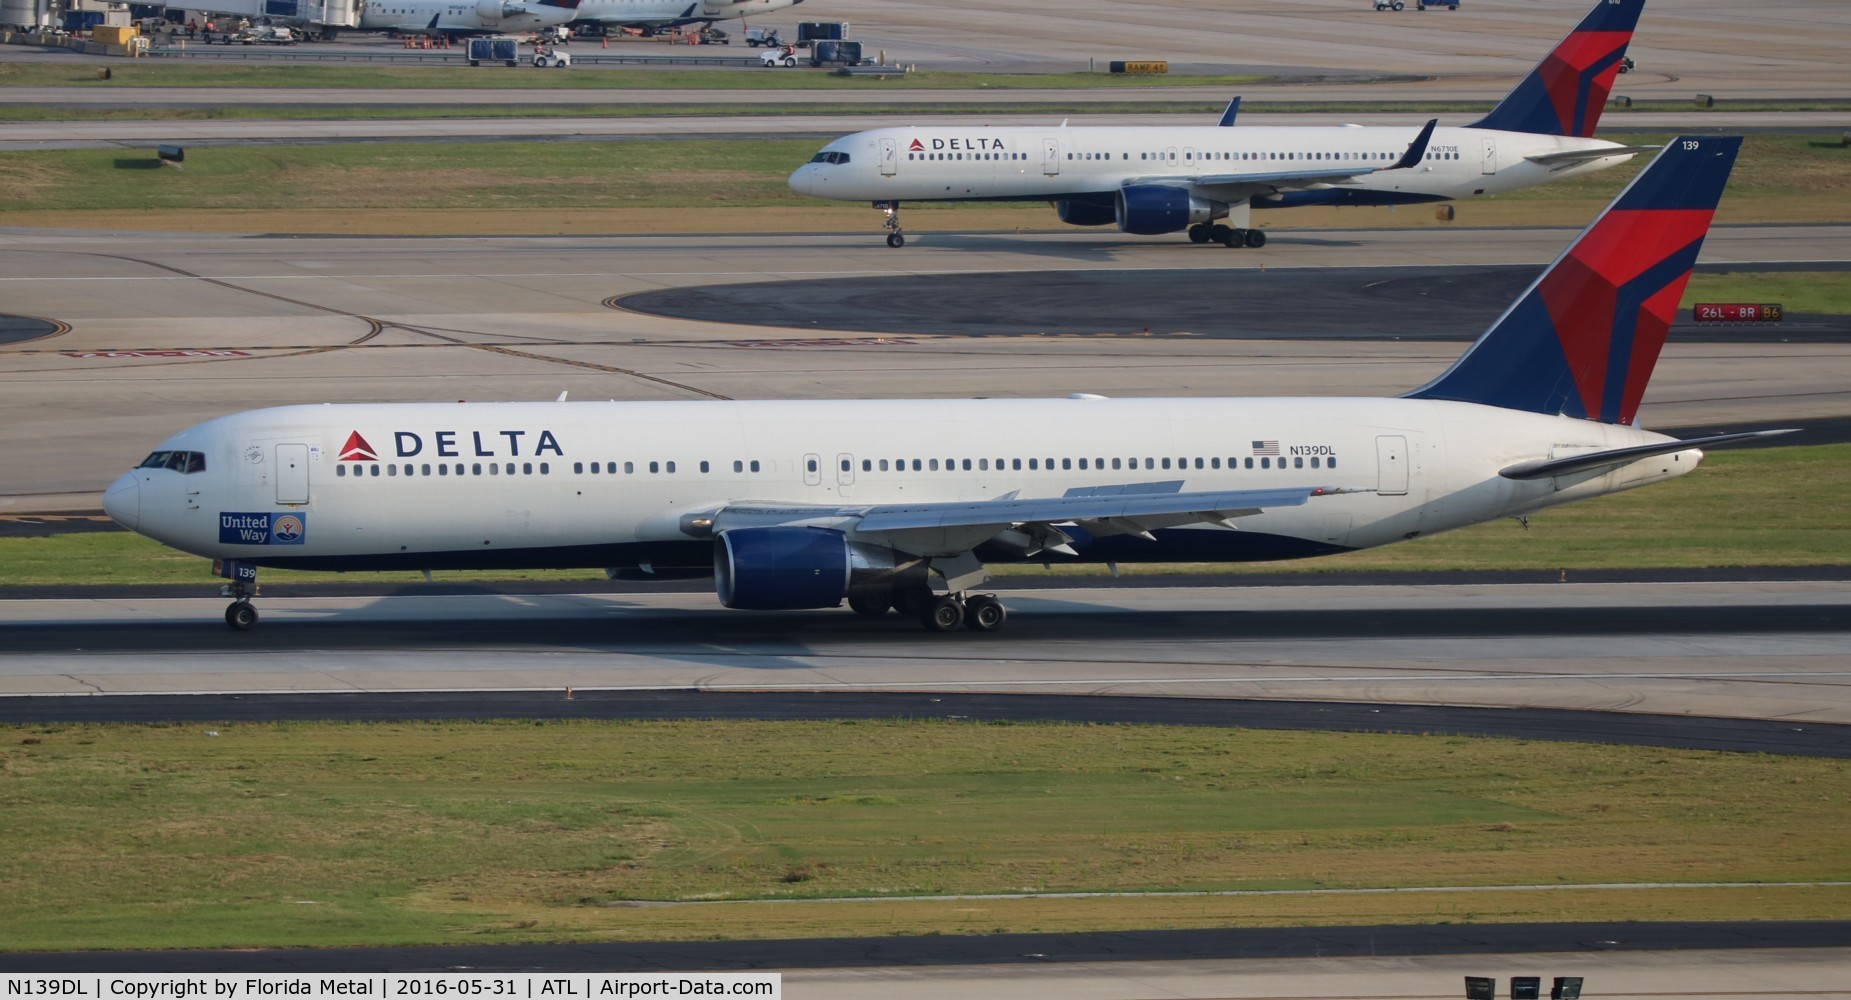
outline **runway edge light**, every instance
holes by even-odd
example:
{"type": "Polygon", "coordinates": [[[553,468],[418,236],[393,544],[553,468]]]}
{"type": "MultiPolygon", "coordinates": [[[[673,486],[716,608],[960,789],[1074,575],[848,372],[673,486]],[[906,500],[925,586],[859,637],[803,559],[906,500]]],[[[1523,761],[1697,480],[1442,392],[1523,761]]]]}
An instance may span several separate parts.
{"type": "Polygon", "coordinates": [[[1495,980],[1489,977],[1464,976],[1466,1000],[1495,1000],[1495,980]]]}
{"type": "Polygon", "coordinates": [[[1559,977],[1554,977],[1550,995],[1551,1000],[1580,1000],[1583,981],[1583,977],[1559,977]]]}
{"type": "Polygon", "coordinates": [[[1525,976],[1523,977],[1512,977],[1510,981],[1510,1000],[1540,1000],[1541,978],[1536,976],[1525,976]]]}

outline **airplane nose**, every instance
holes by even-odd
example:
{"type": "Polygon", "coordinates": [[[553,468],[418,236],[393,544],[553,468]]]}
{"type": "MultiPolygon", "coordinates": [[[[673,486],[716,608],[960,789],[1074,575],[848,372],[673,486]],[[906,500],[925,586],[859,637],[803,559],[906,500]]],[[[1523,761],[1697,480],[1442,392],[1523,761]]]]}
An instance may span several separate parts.
{"type": "Polygon", "coordinates": [[[133,530],[137,527],[139,516],[139,483],[134,473],[122,476],[109,486],[103,497],[103,507],[106,514],[123,527],[133,530]]]}
{"type": "Polygon", "coordinates": [[[807,195],[813,193],[814,181],[814,170],[812,164],[805,164],[794,171],[788,180],[789,187],[798,193],[807,195]]]}

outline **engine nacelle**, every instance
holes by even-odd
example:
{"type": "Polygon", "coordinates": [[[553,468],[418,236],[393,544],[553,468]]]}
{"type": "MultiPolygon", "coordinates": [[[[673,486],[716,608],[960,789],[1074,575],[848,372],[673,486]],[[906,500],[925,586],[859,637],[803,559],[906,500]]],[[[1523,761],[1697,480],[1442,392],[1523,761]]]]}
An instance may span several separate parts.
{"type": "Polygon", "coordinates": [[[1062,222],[1079,226],[1100,226],[1114,224],[1117,220],[1117,210],[1112,206],[1099,205],[1085,202],[1063,200],[1054,202],[1058,217],[1062,222]]]}
{"type": "Polygon", "coordinates": [[[1154,235],[1180,231],[1193,224],[1208,222],[1227,211],[1226,205],[1193,196],[1184,189],[1162,185],[1137,185],[1122,188],[1118,191],[1115,207],[1115,220],[1122,231],[1133,234],[1154,235]]]}
{"type": "Polygon", "coordinates": [[[505,0],[479,0],[476,4],[476,12],[482,19],[494,21],[502,19],[504,15],[505,0]]]}
{"type": "MultiPolygon", "coordinates": [[[[849,542],[843,532],[827,528],[800,526],[744,527],[722,531],[715,541],[714,562],[717,594],[725,607],[746,610],[787,610],[837,607],[852,588],[890,586],[897,579],[904,558],[885,547],[849,542]]],[[[905,560],[909,567],[923,568],[916,560],[905,560]]]]}

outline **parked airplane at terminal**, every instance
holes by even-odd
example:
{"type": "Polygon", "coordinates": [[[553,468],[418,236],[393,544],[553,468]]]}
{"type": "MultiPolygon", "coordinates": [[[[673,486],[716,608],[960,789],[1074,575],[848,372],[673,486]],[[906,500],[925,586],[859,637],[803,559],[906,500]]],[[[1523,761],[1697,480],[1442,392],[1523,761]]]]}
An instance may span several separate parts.
{"type": "Polygon", "coordinates": [[[583,0],[575,23],[598,23],[608,27],[637,28],[649,33],[659,30],[766,14],[791,7],[804,0],[583,0]]]}
{"type": "Polygon", "coordinates": [[[1487,116],[1467,126],[1439,128],[1426,138],[1419,162],[1404,168],[1398,163],[1416,131],[1405,127],[1319,126],[1220,127],[1232,123],[1233,105],[1218,126],[1060,127],[999,126],[881,128],[836,139],[790,176],[789,186],[800,193],[836,200],[869,200],[887,213],[888,245],[904,246],[898,210],[904,201],[1052,201],[1061,220],[1078,226],[1110,225],[1137,235],[1186,231],[1193,242],[1260,247],[1266,235],[1250,225],[1250,209],[1324,205],[1393,205],[1476,197],[1589,173],[1622,163],[1642,149],[1591,138],[1645,0],[1599,0],[1574,30],[1487,116]]]}
{"type": "Polygon", "coordinates": [[[1400,398],[884,400],[552,403],[360,404],[276,407],[228,415],[177,433],[106,490],[103,507],[121,525],[186,552],[219,560],[232,628],[250,629],[257,566],[335,570],[603,567],[612,575],[683,576],[714,572],[719,600],[729,608],[772,610],[849,606],[869,616],[898,607],[935,630],[999,628],[1007,613],[994,596],[970,593],[986,579],[986,561],[1258,561],[1368,548],[1653,483],[1693,471],[1704,447],[1759,435],[1738,433],[1681,441],[1637,427],[1638,407],[1741,141],[1735,138],[1676,138],[1444,374],[1400,398]]]}
{"type": "Polygon", "coordinates": [[[361,7],[359,29],[365,31],[394,31],[401,34],[472,35],[529,32],[567,23],[577,17],[580,0],[474,0],[467,2],[452,0],[367,0],[361,7]]]}

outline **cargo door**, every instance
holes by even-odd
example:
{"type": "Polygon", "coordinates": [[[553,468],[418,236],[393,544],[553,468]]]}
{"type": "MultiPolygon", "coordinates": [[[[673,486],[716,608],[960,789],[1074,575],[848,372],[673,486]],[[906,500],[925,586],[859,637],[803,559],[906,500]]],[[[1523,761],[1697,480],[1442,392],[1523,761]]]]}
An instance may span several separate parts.
{"type": "Polygon", "coordinates": [[[1045,175],[1053,176],[1060,174],[1060,151],[1058,139],[1048,138],[1043,141],[1043,170],[1045,175]]]}
{"type": "Polygon", "coordinates": [[[307,444],[287,443],[276,445],[276,503],[287,505],[307,504],[310,498],[309,489],[309,448],[307,444]]]}
{"type": "Polygon", "coordinates": [[[897,169],[897,141],[892,138],[883,138],[879,140],[880,146],[879,156],[880,168],[880,173],[885,176],[893,176],[897,169]]]}
{"type": "Polygon", "coordinates": [[[1486,135],[1482,140],[1483,144],[1482,165],[1481,170],[1482,174],[1494,174],[1498,171],[1497,160],[1496,140],[1492,137],[1486,135]]]}
{"type": "Polygon", "coordinates": [[[1407,439],[1401,435],[1389,436],[1378,436],[1378,494],[1391,496],[1408,494],[1409,485],[1407,439]]]}

